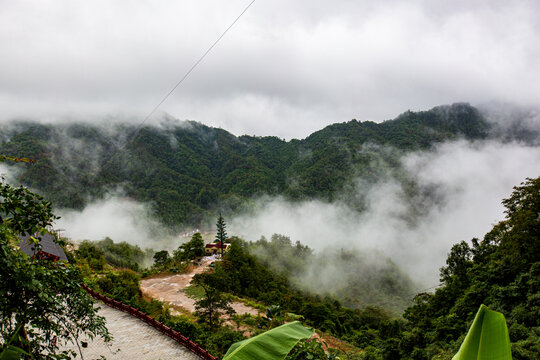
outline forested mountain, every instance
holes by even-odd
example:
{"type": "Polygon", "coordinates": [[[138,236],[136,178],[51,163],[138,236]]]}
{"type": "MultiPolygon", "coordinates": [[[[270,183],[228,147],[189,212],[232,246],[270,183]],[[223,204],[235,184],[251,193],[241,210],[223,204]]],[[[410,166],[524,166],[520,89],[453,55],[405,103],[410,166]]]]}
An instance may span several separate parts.
{"type": "MultiPolygon", "coordinates": [[[[239,246],[229,252],[220,266],[223,270],[207,275],[216,279],[212,282],[224,290],[253,297],[271,303],[277,301],[285,310],[304,315],[309,324],[347,340],[363,350],[364,354],[360,359],[413,359],[417,360],[438,359],[450,360],[456,354],[481,303],[505,315],[512,345],[512,357],[517,360],[540,359],[540,178],[529,179],[515,188],[510,197],[504,200],[506,218],[495,225],[481,240],[472,239],[471,244],[463,241],[454,245],[440,271],[441,286],[434,293],[422,293],[415,296],[413,305],[406,309],[402,318],[392,319],[370,308],[352,311],[326,297],[322,303],[308,297],[301,299],[295,294],[291,294],[279,277],[273,277],[261,266],[268,260],[253,259],[240,252],[245,251],[239,246]]],[[[293,250],[298,262],[302,262],[308,249],[297,246],[293,250]]],[[[260,242],[243,247],[267,247],[273,244],[260,242]]],[[[381,287],[388,286],[381,277],[376,284],[381,287]]],[[[297,266],[292,261],[284,268],[297,266]]],[[[278,258],[277,253],[269,255],[278,258]]],[[[273,242],[284,241],[277,238],[273,242]]]]}
{"type": "MultiPolygon", "coordinates": [[[[151,203],[159,220],[170,226],[200,222],[206,211],[219,207],[235,210],[253,196],[263,194],[282,195],[289,199],[317,198],[330,201],[341,195],[359,177],[366,181],[374,181],[381,176],[381,164],[399,171],[399,154],[420,149],[428,149],[435,144],[452,139],[464,138],[470,140],[483,139],[500,134],[488,123],[477,109],[467,104],[454,104],[420,112],[406,112],[395,119],[381,123],[352,121],[330,125],[302,140],[285,141],[276,137],[235,136],[222,129],[212,128],[193,121],[180,122],[166,117],[160,124],[143,126],[135,135],[136,126],[127,124],[97,125],[86,123],[43,124],[29,121],[18,121],[4,127],[1,133],[0,153],[11,156],[27,157],[37,161],[30,164],[17,164],[19,181],[48,197],[56,207],[82,209],[89,200],[104,196],[109,191],[119,188],[128,196],[138,201],[151,203]]],[[[352,208],[363,209],[362,199],[357,197],[345,198],[352,208]]],[[[414,196],[414,184],[410,183],[410,193],[414,196]]]]}
{"type": "Polygon", "coordinates": [[[492,309],[502,312],[507,318],[510,338],[512,342],[512,355],[514,359],[539,359],[540,353],[540,178],[530,179],[515,188],[512,196],[502,202],[506,208],[506,218],[494,226],[481,241],[473,238],[472,246],[464,241],[454,245],[440,273],[442,287],[432,294],[427,293],[416,295],[414,306],[406,310],[404,316],[408,321],[406,331],[402,333],[402,354],[411,354],[411,358],[430,358],[439,353],[455,353],[471,320],[480,304],[484,303],[492,309]]]}
{"type": "MultiPolygon", "coordinates": [[[[12,164],[19,180],[42,193],[57,207],[81,209],[89,202],[117,189],[138,201],[150,203],[162,222],[172,227],[186,223],[196,224],[208,213],[218,209],[239,210],[259,194],[280,195],[291,201],[309,199],[340,200],[354,209],[363,210],[363,200],[354,187],[357,181],[373,183],[389,173],[401,183],[411,203],[429,196],[401,167],[402,156],[413,151],[430,149],[443,142],[457,139],[510,141],[517,140],[537,145],[540,137],[520,122],[504,127],[490,122],[475,108],[466,104],[455,104],[421,112],[407,112],[395,119],[380,123],[351,121],[326,127],[304,139],[287,141],[274,137],[235,136],[224,130],[209,127],[196,122],[166,119],[155,125],[142,127],[134,137],[136,126],[127,124],[91,125],[87,123],[49,124],[21,121],[4,126],[0,135],[0,154],[30,158],[36,162],[12,164]]],[[[527,179],[504,203],[507,218],[496,225],[483,239],[458,243],[452,249],[440,274],[441,285],[435,292],[416,295],[412,306],[406,309],[402,318],[395,319],[385,312],[369,308],[361,310],[346,309],[341,304],[360,308],[373,304],[399,310],[406,306],[414,284],[390,260],[375,268],[368,260],[374,253],[358,254],[343,248],[315,256],[299,243],[293,245],[288,238],[279,236],[250,243],[235,240],[231,251],[213,273],[222,291],[256,299],[268,305],[279,304],[284,310],[303,315],[309,324],[346,340],[361,349],[365,359],[449,359],[456,352],[470,322],[481,302],[506,315],[515,359],[536,359],[540,353],[539,243],[540,179],[527,179]],[[347,287],[328,288],[323,296],[301,294],[302,284],[288,279],[293,273],[298,279],[304,265],[314,261],[319,269],[335,259],[340,265],[337,272],[347,287]]],[[[310,287],[321,287],[321,277],[317,275],[310,287]]]]}

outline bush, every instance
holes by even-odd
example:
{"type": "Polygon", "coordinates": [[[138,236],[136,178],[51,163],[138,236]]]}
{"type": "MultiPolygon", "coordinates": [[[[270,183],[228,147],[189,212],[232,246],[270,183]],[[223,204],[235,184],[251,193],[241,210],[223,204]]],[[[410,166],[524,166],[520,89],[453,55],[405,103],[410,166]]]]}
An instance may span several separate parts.
{"type": "Polygon", "coordinates": [[[99,277],[96,281],[96,283],[104,294],[119,301],[129,303],[133,302],[134,297],[136,300],[141,294],[139,285],[140,278],[139,274],[131,270],[125,269],[126,270],[110,271],[106,272],[103,277],[99,277]]]}
{"type": "Polygon", "coordinates": [[[219,357],[223,356],[227,351],[230,346],[234,343],[246,339],[240,332],[233,331],[227,327],[221,327],[216,330],[208,333],[211,334],[205,339],[204,343],[204,347],[213,354],[219,354],[218,358],[219,357]]]}
{"type": "Polygon", "coordinates": [[[103,250],[99,248],[96,244],[88,240],[84,240],[75,251],[75,256],[77,260],[83,260],[87,262],[91,269],[98,271],[102,271],[105,265],[106,265],[105,254],[103,250]]]}

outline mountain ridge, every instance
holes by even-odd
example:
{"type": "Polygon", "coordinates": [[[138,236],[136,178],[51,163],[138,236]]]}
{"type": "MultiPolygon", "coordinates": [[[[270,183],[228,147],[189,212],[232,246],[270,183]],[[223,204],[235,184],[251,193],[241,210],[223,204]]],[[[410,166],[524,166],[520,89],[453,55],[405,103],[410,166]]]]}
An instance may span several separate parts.
{"type": "MultiPolygon", "coordinates": [[[[201,223],[205,213],[223,209],[237,211],[246,200],[261,194],[280,195],[292,200],[316,198],[332,202],[358,175],[372,182],[380,175],[371,163],[381,160],[391,167],[399,166],[399,156],[384,154],[383,147],[391,147],[401,153],[429,149],[438,143],[462,138],[473,141],[486,139],[497,135],[492,126],[476,108],[464,103],[458,103],[420,112],[407,111],[396,118],[379,123],[351,121],[329,125],[303,139],[283,140],[273,136],[236,136],[220,128],[215,128],[193,121],[187,121],[176,124],[169,118],[160,124],[142,126],[131,141],[125,140],[137,127],[123,123],[110,126],[79,123],[49,125],[30,122],[17,122],[0,134],[0,153],[10,156],[28,157],[37,160],[35,164],[18,165],[18,181],[36,190],[51,200],[56,207],[82,209],[91,199],[105,196],[109,189],[120,186],[127,196],[142,202],[149,202],[159,219],[168,226],[201,223]]],[[[352,206],[361,210],[361,202],[352,206]]]]}

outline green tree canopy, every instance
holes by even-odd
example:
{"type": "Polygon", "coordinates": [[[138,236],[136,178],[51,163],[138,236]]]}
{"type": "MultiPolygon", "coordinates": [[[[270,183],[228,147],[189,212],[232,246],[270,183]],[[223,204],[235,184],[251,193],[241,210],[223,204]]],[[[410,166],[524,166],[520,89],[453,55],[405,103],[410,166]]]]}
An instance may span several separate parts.
{"type": "Polygon", "coordinates": [[[220,212],[216,225],[217,229],[216,238],[216,242],[219,242],[220,246],[221,257],[222,255],[223,257],[223,245],[227,239],[226,226],[225,222],[220,212]]]}
{"type": "Polygon", "coordinates": [[[196,314],[202,322],[207,323],[210,327],[214,327],[221,322],[221,316],[224,314],[231,316],[235,314],[234,310],[230,305],[230,300],[227,299],[222,292],[215,287],[205,276],[205,274],[196,274],[193,279],[194,284],[202,287],[204,291],[204,295],[202,299],[198,300],[195,304],[196,314]]]}
{"type": "Polygon", "coordinates": [[[164,264],[169,258],[169,254],[167,250],[163,250],[155,253],[153,257],[155,266],[160,266],[164,264]]]}
{"type": "Polygon", "coordinates": [[[191,240],[179,246],[177,250],[174,253],[174,258],[178,260],[191,260],[200,257],[204,256],[205,252],[204,247],[204,241],[201,234],[198,232],[193,234],[191,240]]]}
{"type": "Polygon", "coordinates": [[[515,360],[540,358],[540,254],[540,178],[528,179],[514,190],[510,197],[504,200],[506,218],[494,226],[481,242],[474,238],[470,245],[464,242],[454,245],[448,257],[446,266],[441,269],[441,287],[432,294],[425,293],[416,296],[413,306],[406,310],[404,316],[408,320],[407,329],[401,347],[402,354],[415,353],[418,357],[457,352],[460,337],[464,335],[478,308],[482,304],[505,315],[512,345],[512,355],[515,360]]]}
{"type": "Polygon", "coordinates": [[[23,187],[14,188],[3,181],[0,185],[0,340],[0,350],[13,336],[18,328],[21,332],[15,344],[36,358],[67,358],[70,351],[59,351],[59,346],[66,341],[75,341],[83,335],[108,337],[104,318],[98,316],[93,300],[80,286],[82,279],[80,272],[76,267],[66,263],[31,258],[14,246],[17,241],[17,236],[22,233],[38,233],[35,237],[36,246],[39,246],[39,232],[43,234],[55,218],[52,212],[50,203],[23,187]]]}

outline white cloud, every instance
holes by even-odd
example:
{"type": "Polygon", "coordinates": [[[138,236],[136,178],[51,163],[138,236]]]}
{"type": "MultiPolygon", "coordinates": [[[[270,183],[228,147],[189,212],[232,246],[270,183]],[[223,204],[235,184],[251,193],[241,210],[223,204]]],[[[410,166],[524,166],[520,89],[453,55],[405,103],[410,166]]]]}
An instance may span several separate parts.
{"type": "Polygon", "coordinates": [[[124,241],[145,248],[149,247],[154,249],[169,248],[170,238],[158,223],[152,219],[149,212],[144,205],[129,199],[116,196],[110,196],[108,198],[90,203],[81,211],[61,209],[56,212],[62,217],[55,222],[55,228],[62,229],[62,235],[66,236],[75,241],[88,240],[101,240],[108,236],[116,242],[124,241]]]}
{"type": "Polygon", "coordinates": [[[257,240],[263,235],[268,238],[274,233],[283,234],[319,250],[329,246],[339,248],[352,247],[375,254],[377,250],[390,257],[416,281],[420,281],[429,286],[436,285],[438,278],[438,269],[445,264],[446,257],[452,245],[463,240],[469,241],[474,237],[482,238],[493,225],[504,218],[501,200],[509,196],[513,187],[521,183],[527,177],[537,177],[540,166],[540,153],[538,149],[515,143],[505,144],[494,142],[471,143],[460,141],[440,145],[435,152],[420,152],[404,157],[403,163],[408,175],[414,177],[421,187],[433,189],[438,200],[434,202],[424,202],[425,213],[415,221],[410,221],[410,206],[404,199],[404,191],[398,181],[391,177],[384,178],[377,184],[368,189],[358,189],[368,193],[368,209],[361,214],[352,212],[345,206],[339,203],[324,203],[316,200],[297,203],[290,203],[281,199],[266,199],[255,213],[235,218],[230,223],[231,232],[250,240],[257,240]]]}
{"type": "MultiPolygon", "coordinates": [[[[237,134],[275,135],[288,138],[303,137],[326,124],[354,119],[379,121],[394,117],[405,110],[426,109],[436,105],[461,101],[476,103],[502,101],[526,105],[537,105],[540,92],[540,68],[536,66],[540,53],[540,7],[535,1],[385,1],[294,1],[277,0],[270,2],[256,2],[238,23],[161,109],[178,118],[195,120],[233,130],[237,134]]],[[[90,2],[74,1],[1,1],[0,18],[0,104],[3,118],[26,116],[39,117],[81,113],[95,115],[129,112],[142,119],[249,2],[245,1],[135,1],[130,3],[103,0],[90,2]]]]}

